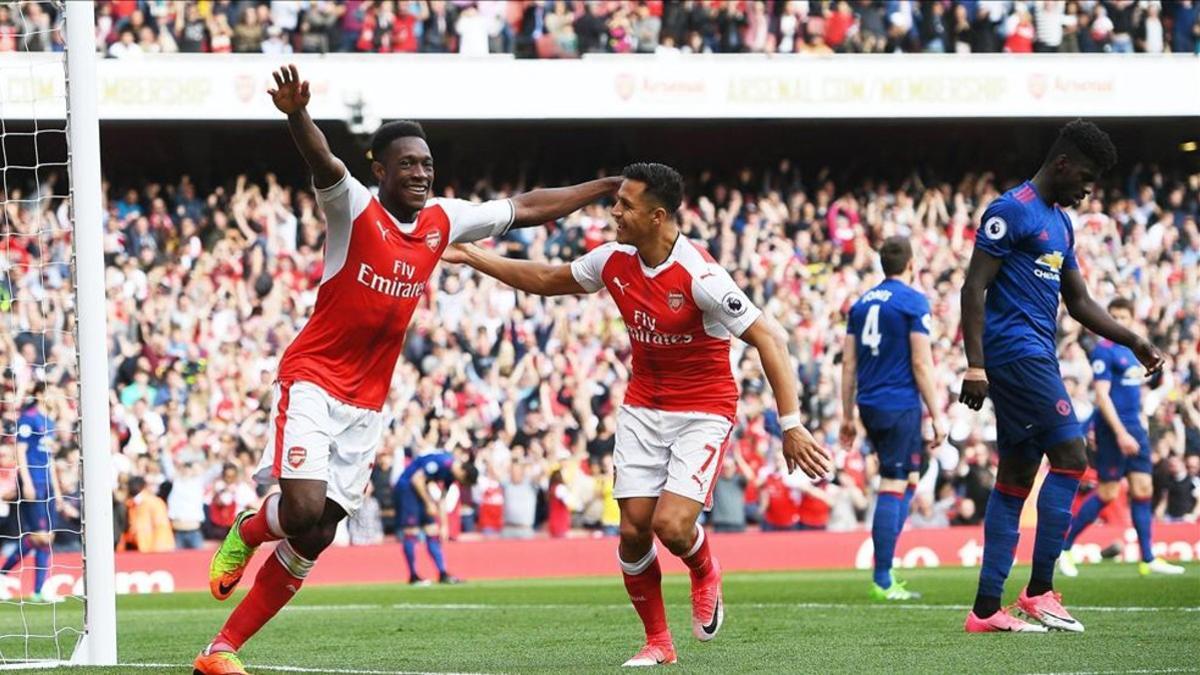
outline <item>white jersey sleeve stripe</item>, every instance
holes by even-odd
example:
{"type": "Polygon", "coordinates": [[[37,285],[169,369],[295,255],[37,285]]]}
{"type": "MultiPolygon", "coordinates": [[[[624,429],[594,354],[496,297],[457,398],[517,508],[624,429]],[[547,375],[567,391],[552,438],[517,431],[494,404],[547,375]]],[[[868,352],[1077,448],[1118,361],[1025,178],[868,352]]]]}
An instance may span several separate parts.
{"type": "Polygon", "coordinates": [[[326,231],[323,283],[337,274],[343,267],[348,255],[354,222],[370,203],[372,196],[369,190],[357,180],[347,171],[337,182],[326,188],[314,188],[317,200],[325,215],[326,231]]]}

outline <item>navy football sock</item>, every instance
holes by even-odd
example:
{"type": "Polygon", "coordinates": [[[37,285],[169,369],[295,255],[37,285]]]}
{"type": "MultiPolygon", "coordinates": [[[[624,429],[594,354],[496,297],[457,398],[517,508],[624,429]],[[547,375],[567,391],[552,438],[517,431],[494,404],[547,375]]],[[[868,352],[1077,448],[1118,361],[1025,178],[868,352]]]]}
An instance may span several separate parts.
{"type": "Polygon", "coordinates": [[[1063,547],[1064,551],[1070,550],[1079,534],[1096,520],[1101,510],[1106,507],[1108,503],[1100,499],[1098,492],[1094,492],[1082,503],[1079,510],[1073,518],[1063,547]]]}
{"type": "Polygon", "coordinates": [[[51,560],[51,548],[47,545],[40,544],[35,547],[35,593],[40,594],[47,578],[51,560]]]}
{"type": "Polygon", "coordinates": [[[1150,499],[1131,499],[1131,513],[1134,526],[1137,533],[1141,552],[1141,558],[1143,562],[1151,562],[1154,558],[1152,547],[1152,512],[1150,499]]]}
{"type": "Polygon", "coordinates": [[[1033,596],[1042,594],[1052,589],[1054,566],[1063,549],[1064,542],[1071,522],[1070,507],[1078,488],[1082,471],[1067,471],[1052,468],[1043,482],[1037,502],[1038,521],[1032,563],[1031,581],[1028,587],[1028,595],[1033,596]]]}
{"type": "Polygon", "coordinates": [[[975,612],[979,618],[986,618],[998,611],[1005,581],[1010,573],[1019,536],[1019,524],[1021,511],[1029,490],[1025,488],[997,483],[989,498],[984,519],[984,547],[975,612]]]}
{"type": "Polygon", "coordinates": [[[416,565],[416,555],[415,548],[417,537],[413,535],[404,535],[402,541],[404,554],[410,574],[410,578],[414,578],[417,576],[416,565]]]}
{"type": "Polygon", "coordinates": [[[447,574],[441,546],[440,538],[436,536],[432,536],[426,535],[426,544],[427,550],[434,562],[439,574],[443,576],[447,574]]]}
{"type": "Polygon", "coordinates": [[[872,538],[874,546],[874,583],[885,589],[891,586],[891,572],[898,534],[899,509],[904,500],[899,492],[881,491],[878,495],[872,526],[872,538]]]}

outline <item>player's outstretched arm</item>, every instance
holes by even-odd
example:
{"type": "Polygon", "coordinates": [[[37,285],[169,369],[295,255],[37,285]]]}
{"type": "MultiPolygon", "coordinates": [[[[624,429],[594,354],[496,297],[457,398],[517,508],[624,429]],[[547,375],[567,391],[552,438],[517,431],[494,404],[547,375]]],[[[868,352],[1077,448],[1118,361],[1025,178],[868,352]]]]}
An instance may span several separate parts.
{"type": "Polygon", "coordinates": [[[1106,338],[1130,348],[1151,374],[1158,372],[1163,364],[1163,358],[1160,352],[1147,340],[1127,329],[1112,318],[1109,313],[1091,298],[1082,275],[1078,269],[1064,269],[1061,276],[1061,293],[1069,314],[1088,329],[1106,338]]]}
{"type": "Polygon", "coordinates": [[[465,264],[518,290],[544,296],[572,294],[583,294],[587,292],[574,277],[569,264],[554,265],[533,261],[508,259],[476,246],[458,244],[448,247],[444,252],[443,261],[465,264]]]}
{"type": "Polygon", "coordinates": [[[852,446],[857,436],[856,413],[855,409],[857,366],[856,339],[853,333],[848,333],[844,341],[842,355],[842,381],[841,385],[842,417],[839,434],[839,442],[848,449],[852,446]]]}
{"type": "Polygon", "coordinates": [[[832,467],[829,454],[813,437],[800,421],[798,388],[795,374],[791,368],[787,351],[787,338],[780,327],[765,316],[759,316],[742,334],[740,338],[758,350],[763,369],[774,395],[784,437],[784,454],[790,472],[798,468],[811,478],[821,478],[828,474],[832,467]]]}
{"type": "Polygon", "coordinates": [[[511,200],[513,205],[514,218],[512,227],[517,228],[536,226],[564,217],[600,198],[615,194],[623,179],[619,176],[613,176],[566,187],[538,189],[514,196],[511,200]]]}
{"type": "Polygon", "coordinates": [[[968,369],[961,387],[960,401],[972,409],[979,411],[988,392],[988,385],[984,368],[983,334],[986,292],[1004,261],[975,248],[971,258],[961,293],[961,328],[968,365],[968,369]]]}
{"type": "Polygon", "coordinates": [[[276,107],[288,117],[289,129],[297,147],[313,174],[314,187],[321,188],[333,186],[342,178],[346,171],[344,164],[333,155],[324,135],[312,120],[307,111],[307,105],[311,98],[308,81],[300,80],[296,66],[290,65],[272,73],[277,87],[268,91],[276,107]]]}

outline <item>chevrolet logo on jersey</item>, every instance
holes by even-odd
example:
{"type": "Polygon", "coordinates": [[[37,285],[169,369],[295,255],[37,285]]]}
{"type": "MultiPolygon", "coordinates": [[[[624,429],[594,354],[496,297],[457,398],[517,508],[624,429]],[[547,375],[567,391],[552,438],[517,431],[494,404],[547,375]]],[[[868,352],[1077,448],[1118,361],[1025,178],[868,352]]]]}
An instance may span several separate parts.
{"type": "Polygon", "coordinates": [[[1041,278],[1057,282],[1061,280],[1059,273],[1065,260],[1064,255],[1059,251],[1054,251],[1049,253],[1045,253],[1038,257],[1035,262],[1044,269],[1035,268],[1033,273],[1041,278]]]}
{"type": "Polygon", "coordinates": [[[1123,372],[1121,383],[1126,386],[1139,386],[1143,383],[1144,377],[1144,370],[1140,365],[1128,366],[1123,372]]]}

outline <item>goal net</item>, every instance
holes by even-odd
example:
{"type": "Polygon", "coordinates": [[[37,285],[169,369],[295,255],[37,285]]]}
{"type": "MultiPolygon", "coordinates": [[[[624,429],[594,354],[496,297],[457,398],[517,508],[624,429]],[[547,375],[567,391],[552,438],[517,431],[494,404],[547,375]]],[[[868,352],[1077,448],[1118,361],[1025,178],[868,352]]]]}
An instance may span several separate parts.
{"type": "MultiPolygon", "coordinates": [[[[98,617],[89,605],[89,591],[111,594],[111,586],[92,589],[86,569],[94,557],[106,562],[111,579],[112,536],[105,547],[85,545],[85,526],[106,525],[111,533],[111,499],[105,467],[84,466],[85,444],[97,442],[96,428],[107,429],[107,405],[88,408],[85,387],[87,358],[81,358],[81,306],[91,302],[89,310],[103,322],[103,288],[97,284],[101,300],[80,293],[102,262],[86,258],[100,247],[86,247],[79,234],[80,226],[99,227],[99,193],[82,201],[74,196],[82,189],[91,190],[97,176],[75,176],[72,140],[81,132],[96,134],[94,98],[88,107],[92,119],[73,120],[70,103],[72,87],[65,23],[69,12],[74,26],[85,9],[90,25],[92,4],[26,1],[0,3],[0,206],[0,466],[0,667],[97,662],[90,657],[87,637],[98,617]],[[85,476],[91,468],[100,491],[105,513],[85,509],[85,476]],[[85,200],[90,218],[76,218],[85,200]]],[[[94,38],[89,24],[85,44],[87,65],[92,65],[94,38]]],[[[102,460],[109,451],[105,448],[85,448],[102,460]]],[[[106,372],[101,381],[88,383],[92,389],[107,387],[106,372]]],[[[104,341],[101,322],[98,350],[103,361],[104,341]]],[[[110,626],[99,632],[116,635],[110,626]]]]}

